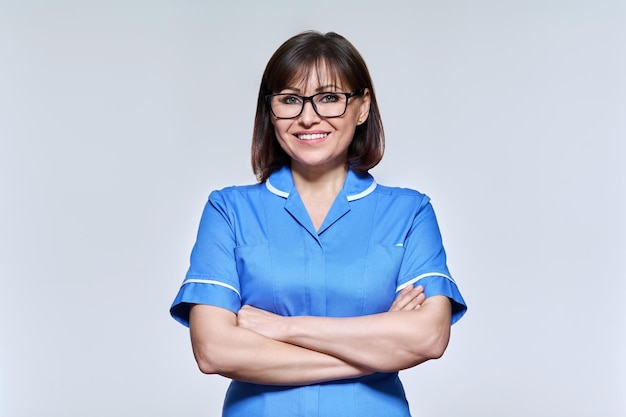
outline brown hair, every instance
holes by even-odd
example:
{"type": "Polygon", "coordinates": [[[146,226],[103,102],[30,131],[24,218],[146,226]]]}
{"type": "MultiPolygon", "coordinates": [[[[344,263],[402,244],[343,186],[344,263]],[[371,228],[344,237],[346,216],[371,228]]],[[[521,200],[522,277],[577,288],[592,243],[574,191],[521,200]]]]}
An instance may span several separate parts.
{"type": "Polygon", "coordinates": [[[361,55],[347,39],[333,32],[323,34],[316,31],[307,31],[294,36],[286,41],[278,48],[270,59],[263,74],[259,91],[253,133],[251,158],[253,170],[259,182],[265,181],[272,172],[290,163],[290,158],[281,148],[276,138],[266,95],[277,93],[297,80],[306,80],[311,71],[327,70],[335,80],[353,92],[368,88],[371,99],[368,118],[363,124],[357,126],[351,143],[348,150],[348,166],[355,171],[364,172],[377,165],[382,158],[384,150],[384,132],[371,78],[367,67],[361,55]]]}

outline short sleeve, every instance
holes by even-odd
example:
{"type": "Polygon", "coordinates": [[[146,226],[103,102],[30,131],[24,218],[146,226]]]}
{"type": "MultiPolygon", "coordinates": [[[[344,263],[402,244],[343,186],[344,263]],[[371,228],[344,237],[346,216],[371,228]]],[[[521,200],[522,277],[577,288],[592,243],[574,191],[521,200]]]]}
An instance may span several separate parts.
{"type": "Polygon", "coordinates": [[[423,285],[425,296],[444,295],[450,299],[452,306],[452,325],[466,313],[467,307],[456,283],[447,268],[446,254],[443,245],[441,235],[433,208],[427,196],[423,196],[422,202],[414,218],[413,223],[404,243],[405,253],[397,284],[397,292],[409,285],[423,285]]]}
{"type": "Polygon", "coordinates": [[[236,313],[241,306],[240,287],[234,255],[236,240],[232,225],[232,215],[220,191],[214,191],[205,206],[201,219],[196,240],[190,258],[190,267],[170,309],[170,313],[173,318],[185,326],[189,326],[189,312],[192,305],[197,304],[206,304],[224,308],[236,313]]]}

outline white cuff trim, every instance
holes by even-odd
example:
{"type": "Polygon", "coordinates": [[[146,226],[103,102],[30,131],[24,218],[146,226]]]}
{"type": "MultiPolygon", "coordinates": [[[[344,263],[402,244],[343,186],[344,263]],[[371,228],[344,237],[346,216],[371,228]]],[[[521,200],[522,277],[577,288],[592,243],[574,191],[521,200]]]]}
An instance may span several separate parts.
{"type": "Polygon", "coordinates": [[[412,285],[416,282],[424,278],[432,276],[440,276],[445,278],[453,282],[454,283],[455,281],[449,276],[442,273],[433,272],[429,273],[426,273],[418,276],[401,285],[396,288],[396,292],[400,291],[404,288],[410,285],[412,285]]]}
{"type": "Polygon", "coordinates": [[[240,299],[241,295],[238,290],[234,287],[228,284],[219,281],[202,279],[187,279],[182,283],[181,287],[188,283],[189,283],[211,284],[221,286],[229,289],[233,291],[237,294],[240,299]]]}

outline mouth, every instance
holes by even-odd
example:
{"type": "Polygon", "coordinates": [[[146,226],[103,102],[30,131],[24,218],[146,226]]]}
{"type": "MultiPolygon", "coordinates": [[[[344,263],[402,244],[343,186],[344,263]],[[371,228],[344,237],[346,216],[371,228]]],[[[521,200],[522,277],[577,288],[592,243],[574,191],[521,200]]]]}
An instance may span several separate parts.
{"type": "Polygon", "coordinates": [[[328,133],[317,133],[313,134],[297,134],[296,137],[300,140],[315,140],[322,139],[328,136],[328,133]]]}

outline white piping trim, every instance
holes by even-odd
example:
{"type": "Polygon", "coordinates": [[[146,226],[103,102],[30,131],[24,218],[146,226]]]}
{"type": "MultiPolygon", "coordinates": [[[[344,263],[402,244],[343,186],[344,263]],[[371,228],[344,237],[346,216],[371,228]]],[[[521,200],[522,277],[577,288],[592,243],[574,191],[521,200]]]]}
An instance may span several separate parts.
{"type": "Polygon", "coordinates": [[[397,292],[408,286],[413,284],[418,281],[424,278],[432,276],[438,276],[443,277],[453,282],[454,283],[455,281],[449,276],[445,274],[441,273],[432,272],[430,273],[426,273],[414,278],[403,284],[402,284],[396,288],[396,292],[397,292]]]}
{"type": "Polygon", "coordinates": [[[367,189],[360,193],[353,195],[347,196],[347,200],[350,201],[356,200],[364,197],[372,193],[377,186],[377,184],[374,180],[372,183],[367,189]]]}
{"type": "Polygon", "coordinates": [[[289,197],[289,193],[278,189],[272,185],[268,179],[265,183],[267,189],[274,194],[284,198],[288,198],[289,197]]]}
{"type": "Polygon", "coordinates": [[[241,298],[241,296],[238,290],[232,286],[219,281],[212,280],[198,279],[185,279],[181,286],[183,286],[188,283],[214,284],[215,285],[221,286],[229,289],[233,291],[241,298]]]}

